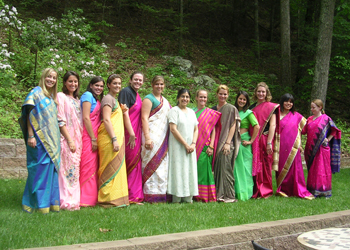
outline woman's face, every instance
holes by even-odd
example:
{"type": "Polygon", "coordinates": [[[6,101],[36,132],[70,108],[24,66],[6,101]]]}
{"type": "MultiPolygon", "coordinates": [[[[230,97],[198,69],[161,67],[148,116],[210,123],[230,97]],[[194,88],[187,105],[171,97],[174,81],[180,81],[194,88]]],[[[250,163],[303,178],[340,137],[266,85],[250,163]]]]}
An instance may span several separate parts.
{"type": "Polygon", "coordinates": [[[90,85],[91,89],[94,94],[98,96],[102,94],[104,86],[104,85],[103,81],[98,81],[100,82],[97,82],[93,84],[90,85]]]}
{"type": "Polygon", "coordinates": [[[219,103],[223,103],[226,102],[227,98],[228,98],[228,94],[227,90],[223,89],[220,89],[218,93],[217,92],[217,96],[219,103]]]}
{"type": "Polygon", "coordinates": [[[182,94],[181,95],[177,100],[179,104],[179,107],[183,108],[187,106],[190,100],[190,97],[188,92],[186,92],[182,94]]]}
{"type": "Polygon", "coordinates": [[[242,94],[238,97],[237,102],[237,103],[240,109],[243,109],[245,106],[247,102],[247,98],[242,94]]]}
{"type": "Polygon", "coordinates": [[[314,116],[319,116],[317,115],[321,114],[321,109],[322,111],[321,107],[317,106],[316,104],[312,102],[311,105],[311,112],[312,112],[314,116]]]}
{"type": "Polygon", "coordinates": [[[70,75],[64,84],[66,87],[68,91],[70,96],[73,96],[74,90],[75,92],[78,87],[79,83],[79,82],[76,76],[72,75],[71,76],[70,75]]]}
{"type": "Polygon", "coordinates": [[[135,74],[131,80],[128,82],[130,82],[130,86],[137,92],[141,87],[143,84],[143,75],[141,74],[135,74]]]}
{"type": "Polygon", "coordinates": [[[205,107],[205,106],[207,102],[207,92],[205,91],[200,91],[196,97],[197,105],[201,107],[205,107]]]}
{"type": "Polygon", "coordinates": [[[266,101],[266,88],[264,87],[260,87],[262,86],[258,87],[256,94],[256,96],[258,100],[258,101],[262,102],[266,101]]]}
{"type": "Polygon", "coordinates": [[[163,80],[158,80],[157,82],[152,85],[153,91],[153,93],[157,95],[161,95],[164,89],[165,85],[163,80]]]}
{"type": "Polygon", "coordinates": [[[57,74],[56,72],[52,72],[47,76],[45,78],[45,85],[48,90],[55,86],[55,85],[57,82],[57,74]]]}
{"type": "Polygon", "coordinates": [[[108,84],[109,90],[110,93],[114,95],[120,92],[121,88],[121,86],[122,82],[120,78],[114,78],[111,83],[108,84]]]}
{"type": "Polygon", "coordinates": [[[289,111],[291,110],[294,104],[293,104],[291,100],[289,100],[284,102],[283,101],[283,106],[284,110],[289,111]]]}

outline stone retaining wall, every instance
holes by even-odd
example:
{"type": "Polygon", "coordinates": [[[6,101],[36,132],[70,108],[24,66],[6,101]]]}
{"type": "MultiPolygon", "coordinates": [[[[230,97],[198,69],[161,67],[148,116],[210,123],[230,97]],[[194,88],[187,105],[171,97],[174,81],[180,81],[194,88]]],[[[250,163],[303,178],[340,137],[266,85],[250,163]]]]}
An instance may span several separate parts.
{"type": "MultiPolygon", "coordinates": [[[[18,178],[23,179],[27,177],[26,158],[26,148],[23,139],[10,139],[0,138],[0,178],[18,178]]],[[[341,160],[341,167],[344,168],[350,167],[350,158],[344,156],[341,160]]]]}

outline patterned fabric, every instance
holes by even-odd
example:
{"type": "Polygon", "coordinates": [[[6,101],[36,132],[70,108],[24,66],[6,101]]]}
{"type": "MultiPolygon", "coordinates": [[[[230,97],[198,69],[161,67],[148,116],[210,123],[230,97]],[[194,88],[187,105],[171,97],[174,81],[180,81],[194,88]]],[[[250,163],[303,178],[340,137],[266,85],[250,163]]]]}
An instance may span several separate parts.
{"type": "MultiPolygon", "coordinates": [[[[98,189],[97,185],[98,179],[97,172],[99,164],[98,157],[98,150],[92,152],[92,144],[91,139],[84,124],[83,130],[83,134],[82,139],[83,143],[81,160],[80,167],[80,183],[81,193],[80,206],[95,206],[97,202],[97,196],[98,189]]],[[[90,118],[94,135],[98,139],[98,129],[101,123],[100,101],[99,103],[98,99],[96,106],[92,113],[90,113],[90,118]]]]}
{"type": "Polygon", "coordinates": [[[106,129],[104,122],[102,122],[98,130],[98,151],[99,155],[98,184],[98,204],[103,207],[120,206],[125,206],[129,205],[128,189],[125,158],[125,147],[124,128],[123,113],[121,107],[118,102],[117,102],[111,115],[111,123],[120,148],[118,152],[114,152],[111,138],[106,129]]]}
{"type": "Polygon", "coordinates": [[[199,195],[195,197],[196,200],[206,202],[212,202],[216,201],[216,191],[214,177],[212,171],[214,164],[218,139],[221,131],[221,122],[220,124],[221,113],[216,111],[209,108],[205,108],[201,110],[195,109],[197,119],[199,123],[198,126],[198,138],[196,146],[197,162],[198,181],[198,185],[199,195]],[[205,152],[210,144],[210,135],[215,127],[214,156],[210,156],[205,152]]]}
{"type": "Polygon", "coordinates": [[[145,137],[143,132],[142,135],[142,177],[143,185],[144,201],[149,202],[166,202],[166,198],[168,171],[168,147],[169,127],[167,119],[167,115],[170,109],[170,103],[163,97],[161,97],[161,101],[158,106],[151,110],[148,122],[150,137],[153,142],[153,149],[151,150],[145,148],[145,137]]]}
{"type": "Polygon", "coordinates": [[[303,129],[302,134],[307,134],[307,140],[304,154],[308,170],[307,189],[315,196],[324,196],[328,197],[332,195],[332,187],[331,183],[332,179],[332,173],[339,172],[340,168],[340,159],[341,153],[340,149],[341,137],[341,132],[335,125],[331,118],[324,114],[313,120],[313,115],[307,119],[307,123],[303,129]],[[333,135],[333,139],[326,145],[322,144],[323,140],[330,135],[333,135]]]}
{"type": "Polygon", "coordinates": [[[73,154],[70,150],[69,144],[65,137],[61,134],[61,166],[59,172],[60,202],[62,209],[79,210],[80,204],[80,185],[79,181],[80,163],[82,148],[82,137],[83,127],[82,114],[79,100],[60,92],[57,94],[58,108],[58,117],[59,127],[65,126],[71,138],[75,145],[76,150],[73,154]]]}
{"type": "Polygon", "coordinates": [[[22,107],[22,114],[18,121],[19,121],[27,148],[27,163],[28,175],[22,201],[22,207],[24,211],[31,213],[37,209],[39,212],[46,213],[50,211],[59,211],[60,201],[58,183],[58,173],[60,166],[60,134],[57,119],[57,108],[53,99],[46,97],[40,87],[35,87],[27,96],[22,107]],[[27,146],[28,138],[27,116],[33,129],[36,142],[36,148],[27,146]]]}

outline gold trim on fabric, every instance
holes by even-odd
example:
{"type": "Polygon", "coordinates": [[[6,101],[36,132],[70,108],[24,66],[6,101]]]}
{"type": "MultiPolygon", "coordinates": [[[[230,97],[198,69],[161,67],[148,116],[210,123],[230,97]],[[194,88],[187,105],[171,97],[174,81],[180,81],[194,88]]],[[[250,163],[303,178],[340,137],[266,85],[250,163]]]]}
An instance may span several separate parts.
{"type": "Polygon", "coordinates": [[[298,135],[297,135],[294,143],[290,153],[282,170],[277,179],[277,188],[280,187],[280,186],[285,178],[293,162],[301,144],[301,132],[306,123],[306,119],[303,117],[299,123],[298,128],[298,135]]]}
{"type": "Polygon", "coordinates": [[[22,204],[22,209],[27,212],[29,213],[33,213],[34,209],[28,206],[22,204]]]}
{"type": "Polygon", "coordinates": [[[50,211],[57,212],[61,211],[60,210],[60,206],[58,205],[51,205],[50,207],[50,211]]]}
{"type": "Polygon", "coordinates": [[[48,207],[46,208],[38,208],[37,211],[43,214],[46,214],[50,212],[50,208],[48,207]]]}
{"type": "Polygon", "coordinates": [[[129,206],[129,196],[127,195],[128,196],[124,196],[111,201],[105,202],[107,203],[102,202],[98,202],[98,205],[105,208],[116,207],[122,207],[129,206]]]}

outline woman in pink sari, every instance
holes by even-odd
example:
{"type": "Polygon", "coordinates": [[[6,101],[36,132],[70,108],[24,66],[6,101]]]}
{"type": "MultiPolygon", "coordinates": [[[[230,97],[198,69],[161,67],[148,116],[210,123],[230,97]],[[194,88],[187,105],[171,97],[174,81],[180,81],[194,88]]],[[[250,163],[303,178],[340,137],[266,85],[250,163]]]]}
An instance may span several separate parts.
{"type": "Polygon", "coordinates": [[[302,115],[295,111],[294,102],[294,97],[288,93],[281,97],[280,102],[281,115],[280,116],[280,146],[279,165],[279,169],[276,175],[277,187],[276,195],[284,197],[294,196],[310,200],[314,199],[314,197],[306,188],[305,180],[300,152],[302,151],[301,142],[301,132],[306,123],[306,119],[302,115]]]}
{"type": "Polygon", "coordinates": [[[341,137],[341,132],[335,125],[331,118],[324,113],[323,107],[323,103],[320,99],[312,100],[311,107],[311,112],[314,114],[308,118],[305,126],[301,134],[307,134],[307,140],[305,148],[305,160],[308,168],[307,189],[316,197],[324,196],[329,198],[332,194],[332,173],[339,172],[340,170],[340,161],[341,153],[340,149],[341,137]]]}
{"type": "Polygon", "coordinates": [[[63,85],[62,92],[57,94],[58,108],[58,119],[61,135],[61,166],[59,170],[60,209],[76,210],[80,210],[80,191],[79,174],[82,146],[82,137],[83,127],[82,114],[78,95],[80,87],[79,76],[75,71],[68,71],[63,78],[63,85]]]}
{"type": "Polygon", "coordinates": [[[81,191],[80,206],[96,206],[98,195],[98,176],[97,174],[99,163],[98,159],[97,142],[98,129],[101,123],[100,101],[96,98],[102,98],[104,85],[103,77],[97,76],[92,78],[87,88],[87,90],[81,97],[81,102],[84,127],[82,140],[83,144],[80,167],[80,185],[81,191]]]}
{"type": "Polygon", "coordinates": [[[141,118],[142,100],[137,92],[143,84],[144,75],[140,72],[134,72],[130,77],[129,86],[120,91],[118,98],[119,104],[125,104],[129,110],[123,114],[124,119],[126,148],[125,149],[126,162],[129,196],[129,200],[131,204],[141,204],[144,198],[142,180],[141,140],[142,122],[141,118]]]}
{"type": "Polygon", "coordinates": [[[266,83],[262,82],[257,85],[253,99],[257,100],[257,103],[255,103],[248,108],[255,112],[260,128],[257,141],[256,139],[253,144],[253,155],[257,155],[253,160],[253,169],[252,171],[254,182],[253,198],[267,198],[273,195],[272,180],[272,170],[278,171],[279,149],[279,127],[280,115],[279,104],[271,103],[272,96],[266,83]]]}

